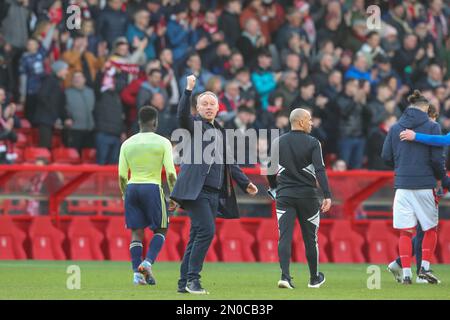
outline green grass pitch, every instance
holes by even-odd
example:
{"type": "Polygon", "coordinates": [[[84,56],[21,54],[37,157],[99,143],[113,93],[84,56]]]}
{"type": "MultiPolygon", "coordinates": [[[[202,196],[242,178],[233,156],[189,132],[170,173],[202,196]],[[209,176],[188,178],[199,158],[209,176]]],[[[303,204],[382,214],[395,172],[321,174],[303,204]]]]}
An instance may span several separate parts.
{"type": "Polygon", "coordinates": [[[202,284],[211,294],[202,297],[176,293],[179,263],[157,263],[154,267],[154,273],[157,280],[157,286],[141,286],[137,287],[132,284],[132,274],[130,268],[130,263],[124,262],[18,261],[0,261],[0,299],[146,299],[172,299],[176,300],[187,299],[259,299],[263,300],[292,299],[304,300],[311,299],[450,299],[450,265],[434,265],[433,269],[442,282],[440,285],[416,284],[405,286],[395,282],[391,274],[386,271],[386,266],[380,264],[381,289],[367,289],[367,281],[370,276],[367,272],[368,265],[360,264],[323,264],[319,269],[325,273],[327,281],[320,289],[307,289],[308,273],[307,266],[302,264],[292,264],[291,268],[296,290],[278,289],[276,285],[279,278],[279,264],[254,263],[250,264],[238,263],[210,263],[204,265],[202,284]],[[81,288],[77,290],[68,290],[66,284],[69,275],[66,268],[71,265],[79,265],[81,272],[81,288]]]}

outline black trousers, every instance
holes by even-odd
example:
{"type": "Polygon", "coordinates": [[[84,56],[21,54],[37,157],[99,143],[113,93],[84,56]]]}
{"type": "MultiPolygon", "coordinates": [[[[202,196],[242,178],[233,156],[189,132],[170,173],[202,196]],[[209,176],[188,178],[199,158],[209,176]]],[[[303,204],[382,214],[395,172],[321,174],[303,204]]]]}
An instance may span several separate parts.
{"type": "Polygon", "coordinates": [[[279,235],[278,251],[281,270],[283,279],[291,279],[289,267],[290,265],[292,241],[294,228],[296,218],[299,221],[304,243],[306,256],[310,272],[310,276],[314,277],[318,275],[318,266],[319,254],[317,234],[320,220],[320,203],[318,198],[302,198],[278,197],[276,205],[276,209],[278,221],[279,235]]]}
{"type": "Polygon", "coordinates": [[[39,147],[51,149],[52,147],[52,141],[53,127],[48,125],[40,124],[39,127],[39,147]]]}
{"type": "Polygon", "coordinates": [[[64,131],[65,139],[65,143],[67,147],[77,149],[81,156],[81,150],[85,148],[93,148],[94,146],[94,133],[93,131],[83,130],[69,129],[64,131]]]}
{"type": "Polygon", "coordinates": [[[184,204],[185,209],[189,211],[189,216],[191,220],[190,237],[183,258],[180,269],[180,276],[179,285],[183,286],[189,281],[200,279],[200,275],[207,252],[215,235],[215,221],[219,204],[219,193],[202,190],[197,199],[193,201],[186,201],[184,204]]]}

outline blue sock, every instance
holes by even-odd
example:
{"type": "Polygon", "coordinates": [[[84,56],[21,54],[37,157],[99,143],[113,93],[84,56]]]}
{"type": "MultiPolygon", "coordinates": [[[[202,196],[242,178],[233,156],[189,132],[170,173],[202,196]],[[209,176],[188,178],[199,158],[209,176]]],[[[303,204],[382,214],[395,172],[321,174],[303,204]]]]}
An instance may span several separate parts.
{"type": "Polygon", "coordinates": [[[138,241],[132,241],[129,248],[131,257],[132,267],[134,272],[138,272],[138,268],[142,261],[143,247],[142,242],[138,241]]]}
{"type": "Polygon", "coordinates": [[[146,260],[150,262],[152,264],[154,263],[163,245],[165,240],[165,236],[159,233],[155,233],[150,243],[150,245],[147,253],[146,260]]]}

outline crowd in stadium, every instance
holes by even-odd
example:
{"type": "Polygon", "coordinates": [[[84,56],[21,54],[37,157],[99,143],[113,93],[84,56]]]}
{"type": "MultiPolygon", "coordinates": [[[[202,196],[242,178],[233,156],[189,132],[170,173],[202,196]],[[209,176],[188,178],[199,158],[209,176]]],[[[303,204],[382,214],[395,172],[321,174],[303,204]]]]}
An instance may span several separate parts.
{"type": "MultiPolygon", "coordinates": [[[[450,49],[449,25],[450,9],[440,0],[421,1],[417,0],[372,1],[354,0],[189,0],[62,0],[5,0],[0,5],[0,162],[14,163],[15,144],[22,126],[28,122],[36,135],[39,147],[53,149],[55,132],[62,132],[62,145],[74,149],[96,148],[97,164],[117,164],[121,142],[138,130],[136,115],[140,107],[151,104],[160,111],[158,133],[170,138],[171,132],[177,128],[176,109],[180,96],[186,85],[186,76],[194,73],[197,77],[196,93],[209,89],[220,98],[219,117],[225,128],[244,129],[278,128],[284,133],[289,127],[289,113],[294,107],[307,106],[312,110],[314,127],[312,134],[321,141],[327,162],[338,170],[366,168],[383,170],[387,168],[380,157],[381,148],[387,132],[408,105],[406,99],[413,89],[419,89],[439,111],[438,120],[444,133],[450,131],[450,49]],[[371,30],[367,25],[367,7],[371,3],[381,7],[382,27],[371,30]],[[72,4],[81,9],[81,26],[70,28],[71,13],[66,10],[72,4]]],[[[268,148],[268,142],[261,138],[257,145],[261,148],[268,148]]]]}

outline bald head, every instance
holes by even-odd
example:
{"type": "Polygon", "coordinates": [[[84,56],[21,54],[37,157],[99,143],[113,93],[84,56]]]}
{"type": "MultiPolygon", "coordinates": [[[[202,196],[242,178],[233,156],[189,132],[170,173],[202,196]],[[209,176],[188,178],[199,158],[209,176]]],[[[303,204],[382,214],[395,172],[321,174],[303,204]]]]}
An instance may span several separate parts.
{"type": "Polygon", "coordinates": [[[291,112],[290,117],[291,129],[294,130],[298,130],[303,131],[307,133],[310,133],[312,128],[312,124],[311,115],[309,111],[303,108],[296,108],[291,112]]]}

